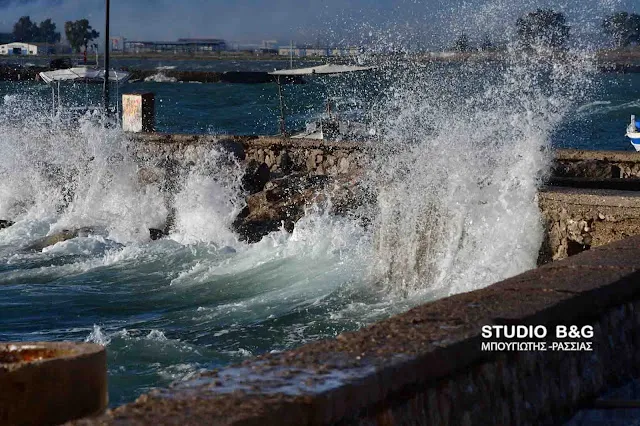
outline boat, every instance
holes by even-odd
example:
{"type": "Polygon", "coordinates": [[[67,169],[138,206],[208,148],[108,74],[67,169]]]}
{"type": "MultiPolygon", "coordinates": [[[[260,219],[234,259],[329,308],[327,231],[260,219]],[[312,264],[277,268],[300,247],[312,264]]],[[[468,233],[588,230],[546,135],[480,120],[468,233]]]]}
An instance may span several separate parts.
{"type": "Polygon", "coordinates": [[[627,128],[626,136],[629,138],[632,145],[636,151],[640,151],[640,120],[636,120],[635,115],[631,115],[631,121],[627,128]]]}
{"type": "MultiPolygon", "coordinates": [[[[86,66],[79,66],[66,69],[62,69],[40,72],[38,75],[40,79],[52,88],[53,110],[53,115],[63,112],[60,90],[61,83],[83,83],[88,86],[90,84],[105,84],[105,70],[86,66]]],[[[125,71],[110,70],[107,75],[108,82],[116,86],[116,99],[117,101],[119,96],[118,90],[119,86],[127,82],[130,78],[131,74],[125,71]]],[[[78,112],[85,112],[89,111],[93,112],[105,110],[103,108],[95,106],[86,105],[79,107],[68,107],[64,109],[65,111],[78,112]]],[[[119,104],[116,100],[116,112],[119,114],[119,104]]]]}
{"type": "Polygon", "coordinates": [[[302,131],[291,134],[287,132],[285,124],[285,108],[281,78],[324,75],[337,75],[346,73],[363,72],[373,70],[375,67],[331,64],[325,64],[320,66],[292,69],[278,70],[268,73],[276,77],[280,104],[280,135],[294,139],[306,139],[340,141],[344,140],[353,141],[370,139],[376,135],[376,131],[362,123],[341,116],[333,111],[331,101],[327,101],[326,111],[318,118],[306,124],[306,128],[302,131]]]}
{"type": "MultiPolygon", "coordinates": [[[[38,73],[40,77],[45,83],[50,84],[59,83],[65,81],[71,81],[91,83],[104,83],[105,72],[103,69],[81,66],[83,67],[76,67],[42,72],[38,73]]],[[[122,84],[129,80],[130,77],[130,73],[123,71],[110,70],[108,77],[110,83],[122,84]]]]}

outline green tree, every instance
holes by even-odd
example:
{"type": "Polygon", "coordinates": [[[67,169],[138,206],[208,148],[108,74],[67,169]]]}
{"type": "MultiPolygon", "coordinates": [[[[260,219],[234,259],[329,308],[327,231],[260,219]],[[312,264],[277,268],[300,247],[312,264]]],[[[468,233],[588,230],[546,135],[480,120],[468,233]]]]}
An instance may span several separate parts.
{"type": "Polygon", "coordinates": [[[60,33],[56,31],[56,24],[52,22],[53,21],[49,18],[40,23],[38,30],[38,36],[36,41],[42,42],[50,44],[54,44],[60,41],[61,37],[60,33]]]}
{"type": "Polygon", "coordinates": [[[15,41],[26,42],[31,42],[35,41],[38,36],[38,28],[36,24],[32,22],[29,16],[22,16],[14,25],[13,30],[13,34],[15,41]]]}
{"type": "Polygon", "coordinates": [[[453,48],[456,52],[467,52],[471,50],[471,45],[468,37],[466,34],[462,33],[456,40],[454,43],[453,48]]]}
{"type": "Polygon", "coordinates": [[[84,46],[85,51],[87,51],[88,46],[91,41],[99,37],[99,33],[91,28],[87,19],[82,19],[77,21],[67,21],[65,24],[65,34],[71,46],[76,52],[80,52],[80,48],[84,46]]]}
{"type": "Polygon", "coordinates": [[[531,12],[519,18],[516,23],[518,37],[525,47],[543,47],[555,49],[562,48],[566,43],[569,37],[570,32],[570,28],[566,23],[566,16],[562,13],[553,11],[552,9],[538,9],[534,12],[531,12]]]}
{"type": "Polygon", "coordinates": [[[617,47],[625,47],[632,43],[640,43],[640,15],[634,13],[630,14],[626,12],[618,12],[603,18],[602,27],[604,33],[612,37],[617,47]]]}

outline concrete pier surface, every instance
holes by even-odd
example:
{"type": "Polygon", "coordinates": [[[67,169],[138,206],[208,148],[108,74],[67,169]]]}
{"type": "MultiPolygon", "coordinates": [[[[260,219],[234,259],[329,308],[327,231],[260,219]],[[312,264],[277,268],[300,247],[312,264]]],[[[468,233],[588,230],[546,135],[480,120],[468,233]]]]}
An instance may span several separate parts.
{"type": "Polygon", "coordinates": [[[99,345],[86,343],[53,342],[0,343],[0,425],[55,425],[71,420],[91,415],[100,414],[106,409],[108,403],[106,357],[105,348],[99,345]]]}

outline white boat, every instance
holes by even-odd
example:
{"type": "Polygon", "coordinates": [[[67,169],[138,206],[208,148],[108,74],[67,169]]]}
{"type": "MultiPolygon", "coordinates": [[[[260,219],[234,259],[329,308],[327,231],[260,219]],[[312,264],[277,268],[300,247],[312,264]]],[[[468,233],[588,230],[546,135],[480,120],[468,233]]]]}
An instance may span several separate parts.
{"type": "MultiPolygon", "coordinates": [[[[51,84],[66,81],[72,81],[92,83],[104,83],[105,70],[88,67],[74,67],[74,68],[54,70],[39,73],[40,78],[47,84],[51,84]]],[[[108,77],[110,83],[122,84],[129,80],[130,76],[130,73],[123,71],[110,70],[108,77]]]]}
{"type": "Polygon", "coordinates": [[[319,66],[295,69],[290,69],[278,70],[268,73],[277,76],[293,76],[337,74],[361,71],[366,71],[374,69],[374,67],[364,66],[341,65],[327,64],[319,66]]]}
{"type": "MultiPolygon", "coordinates": [[[[326,113],[319,118],[307,124],[305,130],[290,135],[290,138],[297,139],[330,140],[336,141],[345,140],[361,140],[370,138],[376,136],[376,131],[359,122],[342,118],[332,111],[331,104],[328,100],[326,113]]],[[[375,67],[362,66],[324,64],[319,66],[295,69],[287,69],[270,72],[270,74],[276,76],[276,81],[278,84],[281,115],[280,118],[280,130],[282,137],[287,135],[285,124],[285,110],[280,77],[291,77],[323,75],[336,75],[346,73],[369,71],[375,67]]]]}
{"type": "Polygon", "coordinates": [[[640,121],[636,121],[635,115],[631,115],[631,121],[627,128],[626,136],[629,138],[632,145],[636,151],[640,151],[640,121]]]}
{"type": "MultiPolygon", "coordinates": [[[[61,83],[83,83],[87,85],[92,84],[105,84],[105,70],[86,66],[82,66],[65,69],[61,69],[39,73],[40,79],[52,87],[52,99],[53,107],[52,112],[54,116],[57,109],[58,115],[63,111],[60,90],[61,83]]],[[[114,85],[116,89],[116,112],[119,117],[119,86],[127,82],[132,75],[126,71],[110,70],[107,75],[109,83],[114,85]]],[[[105,108],[97,106],[85,105],[86,106],[74,107],[68,106],[63,110],[75,113],[96,112],[101,112],[105,108]]]]}

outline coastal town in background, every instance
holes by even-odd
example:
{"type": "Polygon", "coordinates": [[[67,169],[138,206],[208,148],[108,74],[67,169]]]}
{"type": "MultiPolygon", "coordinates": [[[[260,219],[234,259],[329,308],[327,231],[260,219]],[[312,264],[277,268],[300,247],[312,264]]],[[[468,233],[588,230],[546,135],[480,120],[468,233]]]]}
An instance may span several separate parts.
{"type": "MultiPolygon", "coordinates": [[[[160,56],[165,58],[176,57],[185,57],[213,59],[230,59],[234,58],[271,60],[297,58],[353,58],[367,51],[369,47],[365,43],[357,44],[342,42],[336,45],[319,39],[312,43],[300,43],[294,40],[263,40],[251,42],[240,42],[213,37],[193,38],[179,38],[175,40],[144,40],[130,39],[123,35],[109,37],[110,53],[115,57],[139,58],[160,56]]],[[[23,16],[15,23],[11,32],[0,32],[0,57],[59,56],[77,56],[86,62],[88,57],[100,55],[104,52],[104,43],[98,43],[100,33],[93,28],[87,19],[66,22],[60,31],[50,17],[38,24],[28,16],[23,16]]],[[[593,47],[603,50],[628,54],[636,53],[640,39],[640,15],[622,11],[603,16],[598,29],[588,36],[593,47]]],[[[545,44],[552,48],[564,48],[572,36],[571,24],[563,13],[550,9],[538,9],[520,17],[514,22],[517,36],[526,44],[527,38],[546,37],[545,44]]],[[[506,37],[494,39],[488,34],[471,36],[461,31],[452,41],[436,49],[430,48],[413,49],[411,53],[433,58],[446,59],[464,54],[501,52],[507,49],[506,37]]],[[[383,53],[406,53],[390,51],[383,53]]]]}

